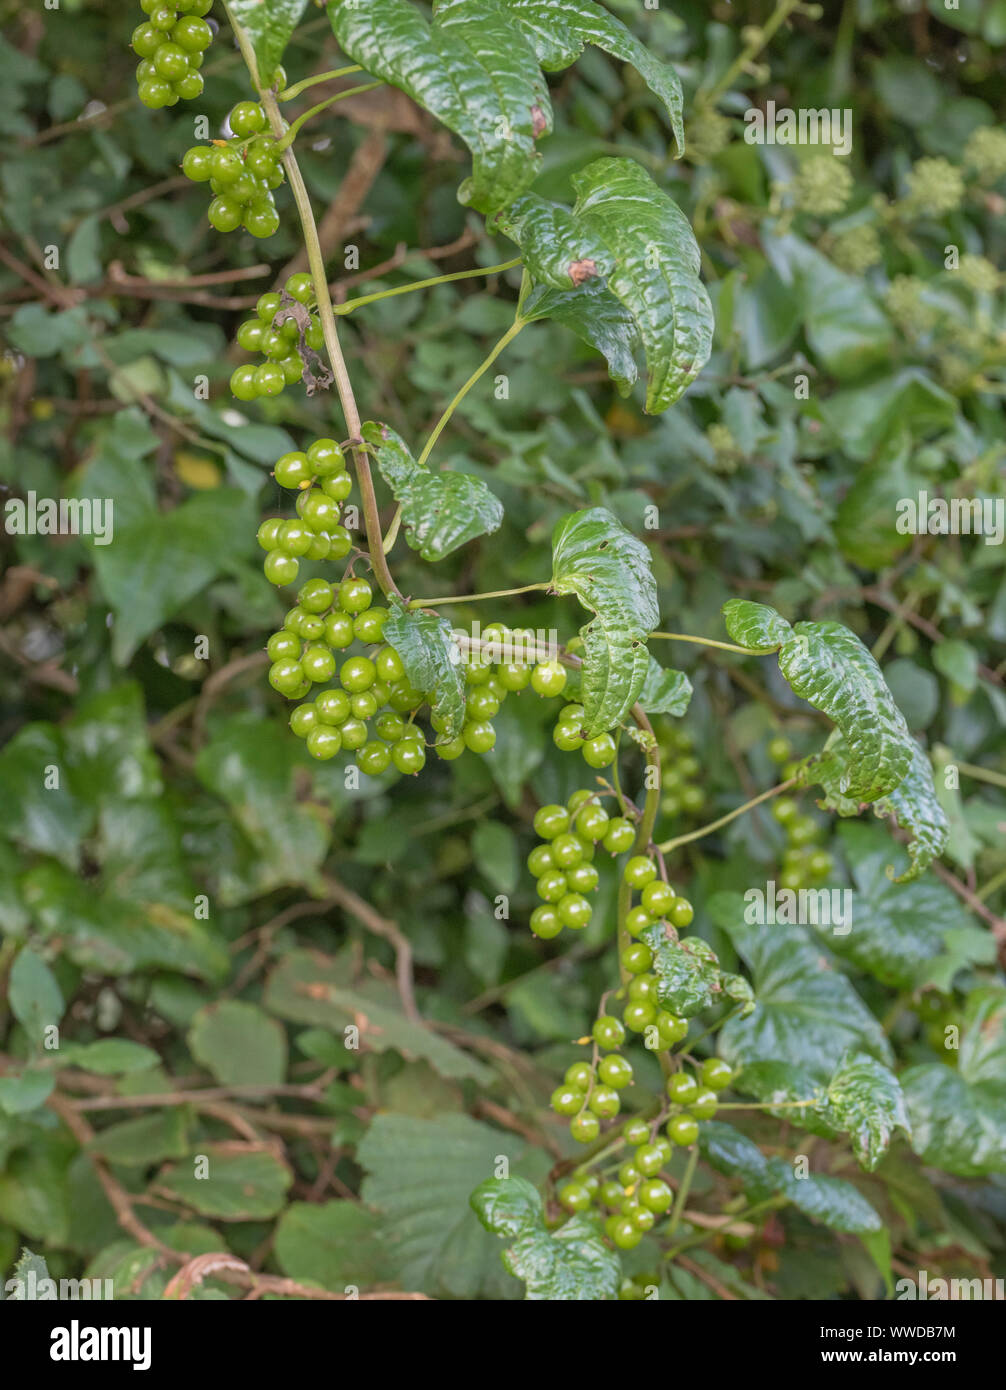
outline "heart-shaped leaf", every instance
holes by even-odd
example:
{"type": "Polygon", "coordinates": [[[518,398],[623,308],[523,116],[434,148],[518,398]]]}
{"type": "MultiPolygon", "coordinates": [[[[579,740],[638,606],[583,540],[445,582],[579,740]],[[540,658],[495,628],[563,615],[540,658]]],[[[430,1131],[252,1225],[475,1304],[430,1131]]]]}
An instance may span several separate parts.
{"type": "Polygon", "coordinates": [[[402,439],[387,426],[370,422],[362,426],[362,437],[372,446],[379,469],[402,508],[402,521],[407,543],[427,561],[439,560],[475,537],[496,531],[503,520],[503,507],[482,480],[466,474],[443,471],[435,473],[415,461],[402,439]]]}
{"type": "Polygon", "coordinates": [[[409,610],[400,599],[390,599],[390,615],[383,628],[383,638],[401,656],[407,679],[414,689],[428,698],[433,712],[445,721],[444,736],[447,741],[458,736],[464,723],[465,707],[465,681],[460,649],[453,638],[451,623],[436,614],[409,610]]]}
{"type": "Polygon", "coordinates": [[[473,172],[458,191],[459,200],[485,213],[503,206],[528,188],[537,173],[536,140],[552,128],[552,113],[548,89],[530,41],[496,4],[442,4],[431,25],[409,0],[367,0],[366,5],[344,0],[328,6],[334,33],[344,51],[371,74],[403,90],[463,140],[473,154],[473,172]]]}
{"type": "Polygon", "coordinates": [[[778,649],[779,669],[795,693],[829,716],[841,731],[848,757],[843,761],[823,755],[815,776],[833,779],[844,796],[869,804],[897,787],[909,771],[916,745],[872,655],[851,630],[836,622],[802,622],[791,628],[774,609],[742,600],[728,600],[723,609],[728,631],[735,642],[759,653],[778,649]]]}
{"type": "Polygon", "coordinates": [[[609,510],[599,507],[573,513],[557,524],[553,533],[553,569],[551,588],[556,594],[575,594],[596,617],[580,630],[584,643],[582,698],[588,738],[619,724],[640,694],[650,665],[645,640],[658,621],[656,590],[648,547],[630,534],[609,510]]]}
{"type": "Polygon", "coordinates": [[[649,375],[646,409],[653,414],[664,410],[677,400],[707,361],[711,349],[713,318],[709,298],[699,277],[700,252],[688,221],[679,208],[642,167],[627,158],[603,158],[592,162],[571,178],[578,199],[572,210],[530,194],[520,197],[495,217],[496,226],[520,247],[532,281],[564,293],[598,278],[630,315],[644,347],[649,375]]]}

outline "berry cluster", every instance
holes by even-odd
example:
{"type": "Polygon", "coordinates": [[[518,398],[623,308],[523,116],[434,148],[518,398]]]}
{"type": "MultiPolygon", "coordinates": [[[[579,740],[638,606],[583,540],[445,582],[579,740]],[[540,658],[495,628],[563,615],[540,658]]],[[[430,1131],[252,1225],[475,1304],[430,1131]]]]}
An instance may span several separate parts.
{"type": "Polygon", "coordinates": [[[528,869],[537,880],[537,894],[543,901],[531,914],[530,925],[534,934],[543,939],[552,939],[566,927],[575,930],[585,928],[591,920],[592,908],[585,894],[596,889],[600,877],[593,863],[598,841],[608,847],[608,837],[623,848],[631,847],[636,833],[628,820],[612,821],[593,792],[578,789],[565,807],[557,804],[543,806],[536,812],[533,824],[541,842],[532,851],[527,860],[528,869]]]}
{"type": "MultiPolygon", "coordinates": [[[[467,749],[480,754],[488,753],[495,746],[496,736],[492,721],[506,697],[529,687],[543,698],[558,696],[566,686],[567,670],[557,661],[538,662],[532,665],[519,661],[492,661],[491,654],[494,646],[504,650],[514,641],[518,650],[524,649],[525,639],[533,639],[533,633],[507,629],[502,623],[490,623],[481,632],[488,645],[479,653],[471,653],[465,669],[466,691],[465,721],[460,734],[452,739],[438,743],[436,750],[441,759],[454,760],[467,749]]],[[[435,715],[431,721],[436,732],[443,735],[447,726],[435,715]]]]}
{"type": "MultiPolygon", "coordinates": [[[[323,332],[318,318],[304,312],[305,322],[294,312],[284,307],[284,296],[276,291],[261,295],[256,304],[256,317],[243,322],[237,330],[236,342],[244,351],[261,353],[264,360],[260,365],[246,364],[235,369],[230,379],[231,392],[240,400],[249,401],[262,396],[277,396],[289,385],[303,380],[309,365],[302,353],[312,356],[323,347],[323,332]]],[[[309,274],[300,273],[289,276],[284,287],[285,297],[306,307],[314,297],[313,283],[309,274]]]]}
{"type": "Polygon", "coordinates": [[[335,586],[320,578],[307,581],[298,593],[298,604],[288,612],[283,629],[271,636],[266,647],[272,663],[268,678],[275,689],[289,699],[301,699],[314,684],[326,686],[314,699],[297,705],[289,722],[294,734],[304,739],[310,756],[325,762],[344,749],[356,754],[356,763],[364,774],[378,776],[392,764],[402,773],[416,774],[426,765],[425,737],[413,720],[423,698],[407,681],[401,658],[393,648],[380,642],[388,611],[372,604],[373,592],[367,579],[348,577],[335,586]],[[361,643],[368,653],[348,655],[337,669],[336,653],[343,653],[355,642],[361,643]],[[376,738],[372,738],[368,721],[373,720],[376,738]]]}
{"type": "Polygon", "coordinates": [[[272,236],[279,228],[279,218],[273,198],[273,190],[281,185],[285,177],[276,143],[271,135],[265,134],[266,117],[261,105],[252,101],[241,101],[233,108],[228,119],[234,139],[190,147],[183,156],[182,171],[190,181],[209,184],[214,197],[208,207],[208,219],[217,232],[228,233],[242,227],[257,239],[272,236]]]}
{"type": "Polygon", "coordinates": [[[583,735],[584,706],[573,702],[563,707],[553,730],[553,743],[563,751],[573,751],[579,749],[588,766],[598,769],[608,766],[616,759],[617,746],[612,733],[608,732],[586,740],[583,735]]]}
{"type": "MultiPolygon", "coordinates": [[[[704,1060],[698,1074],[682,1070],[672,1072],[666,1084],[668,1102],[652,1122],[638,1116],[625,1120],[620,1136],[633,1150],[617,1169],[617,1175],[604,1181],[592,1173],[577,1174],[557,1191],[560,1206],[572,1214],[586,1211],[596,1204],[606,1210],[605,1235],[620,1249],[632,1249],[673,1204],[673,1190],[661,1175],[670,1162],[675,1148],[692,1146],[699,1136],[699,1121],[711,1118],[718,1108],[718,1092],[730,1084],[732,1077],[730,1066],[718,1058],[704,1060]],[[658,1127],[666,1121],[662,1136],[658,1127]]],[[[552,1105],[560,1113],[574,1116],[570,1127],[575,1137],[588,1143],[599,1134],[599,1118],[617,1115],[620,1102],[618,1091],[632,1082],[631,1065],[611,1050],[625,1039],[624,1029],[616,1018],[602,1015],[593,1026],[596,1046],[610,1050],[595,1067],[582,1061],[568,1068],[564,1084],[553,1093],[552,1105]]]]}
{"type": "Polygon", "coordinates": [[[203,17],[211,8],[212,0],[141,0],[141,7],[148,19],[134,29],[131,41],[134,51],[140,60],[136,72],[139,99],[147,108],[156,109],[175,105],[181,99],[192,100],[202,94],[204,83],[200,73],[205,51],[211,43],[214,31],[203,17]]]}
{"type": "Polygon", "coordinates": [[[300,557],[315,561],[344,558],[352,548],[351,534],[341,523],[341,504],[349,495],[352,485],[342,448],[334,440],[323,438],[314,441],[305,452],[295,451],[282,456],[275,465],[274,476],[279,485],[298,492],[296,507],[298,519],[269,518],[258,529],[258,542],[267,553],[263,568],[267,580],[278,586],[291,584],[298,577],[300,557]]]}
{"type": "Polygon", "coordinates": [[[693,751],[694,739],[686,729],[672,726],[661,734],[660,743],[662,754],[661,787],[663,792],[660,807],[662,813],[669,816],[696,815],[704,809],[706,795],[695,780],[702,768],[693,751]]]}

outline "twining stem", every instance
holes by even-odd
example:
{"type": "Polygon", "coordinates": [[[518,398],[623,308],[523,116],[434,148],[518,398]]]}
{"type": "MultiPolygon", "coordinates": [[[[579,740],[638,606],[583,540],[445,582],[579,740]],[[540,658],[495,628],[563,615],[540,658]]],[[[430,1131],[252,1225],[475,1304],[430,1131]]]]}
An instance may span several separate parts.
{"type": "Polygon", "coordinates": [[[495,345],[488,355],[457,392],[431,433],[416,463],[421,467],[425,464],[437,441],[457,407],[471,389],[489,368],[505,348],[519,333],[528,321],[517,317],[510,328],[495,345]]]}
{"type": "Polygon", "coordinates": [[[332,70],[302,80],[278,94],[278,101],[283,102],[291,100],[310,87],[327,81],[354,74],[363,70],[359,65],[351,65],[340,69],[332,70]]]}
{"type": "Polygon", "coordinates": [[[666,1233],[667,1237],[673,1236],[678,1227],[685,1204],[693,1179],[697,1165],[699,1154],[697,1142],[691,1150],[685,1172],[678,1190],[674,1206],[666,1233]]]}
{"type": "Polygon", "coordinates": [[[515,268],[521,264],[521,258],[517,257],[507,262],[488,267],[477,267],[467,270],[459,271],[412,282],[408,284],[368,294],[334,306],[335,313],[340,316],[348,315],[361,307],[377,301],[450,282],[476,277],[482,277],[500,273],[515,268]]]}
{"type": "Polygon", "coordinates": [[[987,782],[993,785],[1006,788],[1006,775],[981,766],[962,762],[957,764],[959,771],[969,778],[987,782]]]}
{"type": "Polygon", "coordinates": [[[715,821],[687,834],[672,838],[658,846],[661,852],[666,854],[676,847],[703,837],[726,825],[750,809],[790,788],[796,784],[796,779],[792,778],[768,790],[715,821]]]}
{"type": "Polygon", "coordinates": [[[409,604],[409,608],[434,608],[447,604],[473,602],[515,595],[533,591],[547,590],[550,586],[548,581],[510,589],[465,595],[449,596],[431,598],[414,599],[409,604]]]}
{"type": "Polygon", "coordinates": [[[677,633],[653,632],[649,637],[697,644],[738,653],[748,656],[753,654],[747,649],[736,645],[702,637],[677,633]]]}
{"type": "Polygon", "coordinates": [[[364,93],[385,84],[375,81],[341,91],[305,111],[291,123],[288,130],[276,143],[276,148],[281,152],[290,146],[305,123],[315,115],[345,98],[364,93]]]}
{"type": "MultiPolygon", "coordinates": [[[[339,340],[317,228],[309,196],[292,147],[283,151],[282,158],[298,212],[317,300],[317,309],[349,438],[354,440],[360,438],[361,424],[358,408],[339,340]]],[[[366,451],[353,449],[353,458],[362,501],[368,549],[374,574],[385,596],[400,595],[392,577],[381,544],[381,530],[376,497],[366,451]]],[[[262,85],[253,48],[245,31],[227,8],[227,13],[241,51],[274,135],[280,140],[283,135],[283,121],[275,95],[262,85]]]]}

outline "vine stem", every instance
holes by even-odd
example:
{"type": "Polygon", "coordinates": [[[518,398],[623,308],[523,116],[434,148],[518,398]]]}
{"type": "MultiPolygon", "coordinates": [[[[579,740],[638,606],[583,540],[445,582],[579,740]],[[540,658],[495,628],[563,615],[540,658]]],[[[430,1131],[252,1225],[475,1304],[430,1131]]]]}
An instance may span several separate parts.
{"type": "Polygon", "coordinates": [[[686,642],[733,652],[749,656],[753,654],[750,650],[734,644],[687,634],[659,632],[652,632],[649,637],[682,642],[686,642]]]}
{"type": "Polygon", "coordinates": [[[437,441],[459,404],[507,346],[525,326],[527,321],[518,317],[508,330],[494,346],[488,355],[457,392],[431,433],[417,461],[417,465],[421,467],[425,464],[437,441]]]}
{"type": "MultiPolygon", "coordinates": [[[[297,208],[316,294],[318,312],[349,439],[356,440],[360,438],[361,424],[358,408],[339,340],[317,228],[309,196],[292,147],[283,150],[282,159],[297,208]]],[[[366,452],[354,447],[353,458],[362,501],[368,549],[375,576],[384,595],[401,597],[390,572],[381,542],[381,527],[373,481],[366,452]]],[[[225,5],[237,42],[275,137],[279,140],[284,136],[283,119],[274,93],[262,87],[254,51],[245,30],[225,5]]]]}
{"type": "MultiPolygon", "coordinates": [[[[632,708],[632,715],[637,725],[649,737],[646,752],[646,775],[650,783],[647,787],[643,811],[633,848],[633,853],[645,853],[651,845],[653,831],[659,807],[661,784],[661,772],[659,750],[651,724],[641,705],[637,704],[632,708]]],[[[631,908],[632,888],[622,877],[619,882],[617,901],[617,923],[620,978],[623,987],[628,983],[629,973],[620,959],[632,941],[625,922],[631,908]]],[[[662,1053],[660,1059],[662,1070],[667,1071],[669,1064],[662,1053]]]]}
{"type": "Polygon", "coordinates": [[[360,65],[351,65],[340,69],[332,70],[302,80],[278,94],[278,101],[283,102],[293,99],[308,88],[323,82],[354,74],[363,70],[360,65]]]}
{"type": "Polygon", "coordinates": [[[341,91],[305,111],[291,123],[288,130],[277,142],[277,149],[282,152],[288,149],[305,123],[315,115],[347,97],[359,95],[384,85],[381,81],[375,81],[341,91]]]}
{"type": "Polygon", "coordinates": [[[334,312],[339,316],[345,316],[370,303],[450,282],[502,273],[521,265],[521,258],[517,257],[507,262],[488,267],[477,267],[420,280],[356,298],[334,306],[334,312]]]}
{"type": "Polygon", "coordinates": [[[528,592],[546,590],[551,586],[547,581],[510,589],[465,595],[417,599],[411,600],[408,606],[412,608],[431,608],[456,603],[476,602],[482,600],[522,594],[528,592]]]}
{"type": "Polygon", "coordinates": [[[677,1194],[674,1206],[666,1234],[669,1238],[674,1235],[679,1225],[698,1162],[699,1148],[697,1142],[691,1150],[685,1172],[677,1194]]]}
{"type": "Polygon", "coordinates": [[[752,799],[715,821],[687,834],[672,838],[657,847],[664,854],[681,845],[703,837],[726,825],[747,811],[767,800],[796,785],[796,778],[791,778],[752,799]]]}

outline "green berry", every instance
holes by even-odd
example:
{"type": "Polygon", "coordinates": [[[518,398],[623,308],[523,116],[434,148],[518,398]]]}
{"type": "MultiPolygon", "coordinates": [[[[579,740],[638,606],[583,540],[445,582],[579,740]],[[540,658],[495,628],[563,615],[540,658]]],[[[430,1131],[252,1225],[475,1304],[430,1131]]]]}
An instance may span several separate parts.
{"type": "Polygon", "coordinates": [[[567,882],[571,891],[580,894],[592,892],[597,888],[599,881],[599,875],[597,870],[591,863],[578,863],[565,871],[567,882]]]}
{"type": "Polygon", "coordinates": [[[298,604],[308,612],[319,614],[325,612],[331,605],[333,597],[333,587],[321,578],[315,578],[306,582],[299,591],[297,596],[298,604]]]}
{"type": "Polygon", "coordinates": [[[182,170],[186,177],[192,182],[207,182],[212,176],[212,150],[207,146],[194,146],[187,150],[182,160],[182,170]]]}
{"type": "Polygon", "coordinates": [[[677,1104],[692,1104],[700,1092],[697,1080],[691,1073],[681,1072],[675,1072],[668,1079],[666,1085],[666,1091],[670,1100],[677,1104]]]}
{"type": "Polygon", "coordinates": [[[597,1115],[586,1109],[572,1119],[570,1126],[570,1133],[574,1140],[583,1143],[592,1143],[597,1139],[600,1132],[600,1122],[597,1115]]]}
{"type": "MultiPolygon", "coordinates": [[[[649,1141],[649,1127],[644,1119],[637,1117],[633,1117],[625,1122],[622,1129],[622,1136],[630,1145],[638,1146],[649,1141]]],[[[606,1057],[605,1061],[610,1060],[606,1057]]]]}
{"type": "Polygon", "coordinates": [[[682,1147],[687,1147],[693,1144],[698,1139],[699,1129],[697,1121],[690,1115],[680,1114],[670,1118],[665,1128],[668,1138],[675,1144],[682,1147]]]}
{"type": "Polygon", "coordinates": [[[641,942],[635,942],[622,951],[620,958],[621,963],[630,974],[640,974],[649,970],[653,962],[652,954],[648,946],[641,942]]]}
{"type": "Polygon", "coordinates": [[[633,1072],[630,1063],[618,1054],[610,1054],[601,1059],[598,1066],[598,1076],[606,1085],[617,1090],[621,1089],[630,1084],[633,1078],[633,1072]]]}
{"type": "Polygon", "coordinates": [[[625,1042],[625,1029],[620,1021],[616,1017],[609,1015],[602,1015],[596,1019],[592,1029],[592,1036],[599,1046],[607,1051],[620,1047],[625,1042]]]}
{"type": "Polygon", "coordinates": [[[539,808],[534,817],[533,822],[534,831],[541,839],[550,840],[567,833],[570,825],[570,818],[568,810],[564,807],[557,804],[550,804],[539,808]]]}
{"type": "Polygon", "coordinates": [[[601,1118],[612,1118],[618,1114],[620,1109],[620,1098],[617,1092],[613,1087],[604,1085],[595,1085],[588,1102],[588,1109],[601,1118]]]}
{"type": "Polygon", "coordinates": [[[630,858],[623,869],[623,879],[630,887],[637,890],[642,888],[656,877],[657,872],[656,867],[652,860],[645,856],[640,855],[630,858]]]}
{"type": "Polygon", "coordinates": [[[665,917],[672,907],[676,896],[672,887],[661,880],[653,880],[643,887],[640,900],[641,905],[652,918],[657,919],[665,917]]]}
{"type": "Polygon", "coordinates": [[[307,734],[307,744],[308,752],[315,758],[321,760],[327,760],[335,756],[342,749],[342,735],[338,729],[323,725],[319,725],[307,734]]]}
{"type": "Polygon", "coordinates": [[[689,1113],[697,1119],[710,1119],[715,1115],[719,1105],[718,1096],[713,1089],[700,1089],[694,1101],[688,1105],[689,1113]]]}
{"type": "Polygon", "coordinates": [[[594,842],[601,840],[605,835],[610,824],[608,814],[601,805],[592,802],[581,807],[576,813],[575,824],[577,833],[585,839],[594,842]]]}
{"type": "Polygon", "coordinates": [[[690,925],[694,917],[694,911],[690,902],[681,897],[676,897],[668,915],[671,924],[677,929],[683,929],[690,925]]]}
{"type": "Polygon", "coordinates": [[[339,605],[346,613],[358,614],[370,607],[373,596],[372,588],[368,581],[364,579],[349,578],[342,581],[339,587],[339,605]]]}
{"type": "Polygon", "coordinates": [[[567,895],[568,887],[565,876],[561,872],[550,870],[537,880],[536,889],[538,896],[547,902],[556,904],[567,895]]]}
{"type": "Polygon", "coordinates": [[[568,1211],[574,1214],[588,1210],[592,1203],[592,1197],[588,1188],[581,1183],[570,1181],[559,1189],[557,1194],[560,1204],[568,1211]]]}
{"type": "Polygon", "coordinates": [[[618,817],[610,820],[603,838],[603,846],[609,853],[618,854],[626,852],[634,845],[636,837],[636,831],[632,824],[626,819],[618,817]]]}
{"type": "Polygon", "coordinates": [[[592,1084],[594,1072],[590,1064],[584,1061],[571,1064],[564,1074],[564,1080],[567,1085],[578,1089],[582,1092],[586,1092],[592,1084]]]}
{"type": "Polygon", "coordinates": [[[616,757],[617,749],[614,738],[607,733],[584,743],[581,752],[588,765],[594,768],[600,768],[610,765],[616,757]]]}
{"type": "Polygon", "coordinates": [[[229,115],[229,121],[230,127],[234,134],[240,138],[248,138],[263,130],[266,124],[266,116],[264,110],[258,103],[250,101],[242,101],[233,107],[229,115]]]}
{"type": "Polygon", "coordinates": [[[530,682],[533,690],[538,694],[544,697],[551,697],[558,696],[565,687],[567,680],[567,673],[565,668],[557,661],[538,663],[532,671],[530,682]]]}
{"type": "Polygon", "coordinates": [[[342,726],[350,716],[350,699],[342,689],[331,689],[323,692],[316,697],[315,704],[321,723],[332,726],[342,726]]]}
{"type": "Polygon", "coordinates": [[[581,929],[587,926],[591,920],[592,910],[590,903],[578,893],[567,893],[557,901],[557,912],[563,924],[571,929],[581,929]]]}
{"type": "Polygon", "coordinates": [[[536,907],[532,912],[529,921],[532,932],[541,939],[545,940],[552,939],[560,934],[563,928],[563,924],[555,907],[549,903],[545,902],[536,907]]]}
{"type": "Polygon", "coordinates": [[[384,743],[373,740],[368,742],[358,751],[356,760],[359,767],[366,775],[377,776],[385,772],[390,764],[391,756],[390,748],[384,743]]]}
{"type": "Polygon", "coordinates": [[[281,586],[293,583],[299,571],[299,563],[296,557],[282,550],[274,549],[266,555],[263,567],[266,579],[274,585],[281,586]]]}
{"type": "Polygon", "coordinates": [[[715,1091],[719,1091],[729,1086],[733,1078],[733,1072],[728,1063],[719,1058],[709,1058],[702,1063],[701,1076],[704,1084],[715,1091]]]}
{"type": "Polygon", "coordinates": [[[373,685],[376,678],[376,669],[373,662],[368,658],[361,656],[347,658],[339,672],[339,681],[343,688],[352,693],[366,691],[373,685]]]}
{"type": "Polygon", "coordinates": [[[623,1019],[626,1028],[635,1033],[642,1033],[654,1020],[656,1012],[651,1002],[644,1000],[629,1000],[623,1009],[623,1019]]]}
{"type": "Polygon", "coordinates": [[[496,738],[495,730],[491,724],[485,721],[470,721],[465,724],[462,731],[462,735],[465,745],[473,752],[481,754],[488,753],[495,746],[496,738]]]}
{"type": "Polygon", "coordinates": [[[661,1179],[653,1177],[641,1184],[638,1193],[641,1204],[650,1211],[658,1215],[668,1211],[673,1203],[674,1195],[672,1190],[666,1182],[661,1179]]]}
{"type": "Polygon", "coordinates": [[[291,632],[282,631],[273,634],[269,639],[266,648],[270,661],[274,663],[283,660],[299,661],[302,645],[300,638],[291,632]]]}

